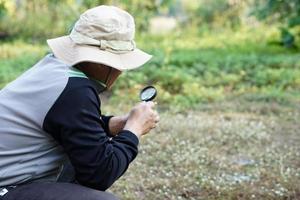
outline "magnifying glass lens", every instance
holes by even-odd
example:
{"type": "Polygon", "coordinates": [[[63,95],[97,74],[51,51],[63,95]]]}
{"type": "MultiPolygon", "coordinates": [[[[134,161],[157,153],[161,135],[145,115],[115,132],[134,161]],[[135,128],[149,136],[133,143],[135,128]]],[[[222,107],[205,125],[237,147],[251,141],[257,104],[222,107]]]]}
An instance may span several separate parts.
{"type": "Polygon", "coordinates": [[[153,86],[149,86],[145,88],[141,91],[140,95],[140,99],[143,101],[150,101],[154,99],[156,97],[157,91],[153,86]]]}

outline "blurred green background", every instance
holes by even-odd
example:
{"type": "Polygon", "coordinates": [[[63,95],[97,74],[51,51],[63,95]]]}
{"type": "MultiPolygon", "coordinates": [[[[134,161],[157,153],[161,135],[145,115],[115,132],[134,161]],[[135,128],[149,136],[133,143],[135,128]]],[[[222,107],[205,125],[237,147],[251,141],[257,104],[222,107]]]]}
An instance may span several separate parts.
{"type": "Polygon", "coordinates": [[[136,91],[146,84],[153,84],[159,88],[159,102],[167,106],[172,105],[179,109],[196,106],[200,103],[213,102],[237,97],[252,101],[268,101],[287,102],[299,99],[300,79],[300,68],[298,48],[299,43],[300,3],[296,0],[283,1],[271,0],[260,1],[250,0],[197,0],[157,0],[149,1],[127,0],[121,1],[111,0],[0,0],[0,7],[0,67],[0,86],[2,87],[32,65],[46,53],[48,48],[45,44],[45,39],[66,35],[78,17],[87,8],[102,4],[116,5],[129,11],[135,17],[137,29],[136,37],[138,46],[154,55],[153,59],[143,69],[124,74],[117,83],[113,91],[112,100],[118,101],[121,96],[126,96],[129,102],[137,98],[136,91]]]}
{"type": "Polygon", "coordinates": [[[162,120],[159,127],[150,135],[141,140],[140,154],[126,174],[113,186],[112,191],[124,199],[298,199],[300,195],[300,142],[299,138],[300,96],[300,0],[115,0],[0,0],[0,89],[33,65],[49,51],[45,40],[67,34],[81,13],[87,9],[100,4],[116,5],[125,9],[133,15],[136,21],[136,46],[154,55],[153,59],[142,68],[124,73],[112,89],[103,96],[104,108],[105,112],[120,113],[127,110],[139,100],[138,95],[140,89],[149,84],[155,85],[158,89],[157,99],[162,120]]]}

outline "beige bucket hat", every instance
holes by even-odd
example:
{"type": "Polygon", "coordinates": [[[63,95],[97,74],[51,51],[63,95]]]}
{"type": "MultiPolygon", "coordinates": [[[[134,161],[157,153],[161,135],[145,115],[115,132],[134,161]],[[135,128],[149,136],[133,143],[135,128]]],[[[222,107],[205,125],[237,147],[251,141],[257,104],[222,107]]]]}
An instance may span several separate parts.
{"type": "Polygon", "coordinates": [[[88,10],[82,14],[69,35],[57,38],[47,40],[47,42],[55,56],[67,64],[72,65],[82,62],[90,62],[103,64],[112,67],[121,71],[128,70],[140,67],[149,60],[152,56],[137,48],[134,39],[135,29],[135,25],[133,17],[125,11],[113,6],[106,6],[102,5],[88,10]]]}

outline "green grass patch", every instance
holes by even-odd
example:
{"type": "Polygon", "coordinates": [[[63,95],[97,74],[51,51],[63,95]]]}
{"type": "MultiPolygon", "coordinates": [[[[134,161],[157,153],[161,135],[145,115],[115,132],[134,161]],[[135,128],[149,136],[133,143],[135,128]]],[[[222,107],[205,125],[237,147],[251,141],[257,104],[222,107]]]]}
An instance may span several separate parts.
{"type": "Polygon", "coordinates": [[[125,73],[120,79],[116,85],[117,90],[114,91],[117,100],[119,95],[123,97],[133,97],[143,85],[149,84],[153,84],[157,86],[159,90],[158,101],[164,104],[169,104],[184,108],[193,106],[202,103],[208,103],[223,100],[235,96],[246,97],[251,100],[249,96],[261,98],[255,98],[256,101],[262,100],[284,102],[294,101],[299,97],[300,81],[300,63],[298,59],[300,55],[297,51],[289,50],[276,46],[269,45],[263,41],[257,42],[258,38],[251,38],[248,32],[248,37],[243,33],[239,33],[243,35],[241,39],[238,33],[230,37],[229,33],[226,33],[229,41],[222,35],[187,36],[184,40],[180,35],[173,35],[168,38],[150,37],[151,45],[143,44],[155,57],[144,67],[136,71],[125,73]],[[153,44],[157,45],[155,48],[153,44]]]}
{"type": "Polygon", "coordinates": [[[45,53],[47,49],[43,46],[38,44],[28,44],[21,41],[15,41],[11,42],[0,43],[0,52],[1,50],[0,59],[0,88],[4,87],[7,83],[13,80],[36,63],[45,53]]]}
{"type": "MultiPolygon", "coordinates": [[[[125,104],[129,102],[138,100],[137,95],[140,89],[145,85],[152,84],[158,88],[159,94],[157,100],[163,105],[168,105],[181,109],[195,106],[201,103],[209,103],[219,101],[238,96],[250,101],[274,101],[282,103],[296,102],[299,97],[300,85],[300,64],[299,59],[300,53],[277,46],[268,45],[267,36],[260,30],[242,30],[235,32],[229,32],[205,34],[200,35],[191,31],[183,37],[184,33],[176,32],[167,36],[161,36],[141,35],[137,36],[139,47],[154,55],[152,60],[140,69],[124,73],[116,83],[112,91],[111,102],[117,104],[121,101],[125,104]]],[[[2,87],[32,65],[47,52],[47,47],[43,44],[27,44],[21,41],[9,42],[0,44],[1,51],[0,60],[0,87],[2,87]]]]}

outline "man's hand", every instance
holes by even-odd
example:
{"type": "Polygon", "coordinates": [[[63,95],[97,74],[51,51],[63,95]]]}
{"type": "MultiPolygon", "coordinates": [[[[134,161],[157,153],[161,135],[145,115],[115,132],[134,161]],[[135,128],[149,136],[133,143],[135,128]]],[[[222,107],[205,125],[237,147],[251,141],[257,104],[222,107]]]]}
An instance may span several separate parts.
{"type": "Polygon", "coordinates": [[[142,135],[147,134],[151,129],[155,128],[159,120],[159,116],[157,112],[154,109],[155,103],[151,101],[147,102],[142,102],[138,104],[133,108],[129,114],[127,121],[125,125],[124,130],[128,130],[132,132],[138,136],[139,137],[142,135]]]}

